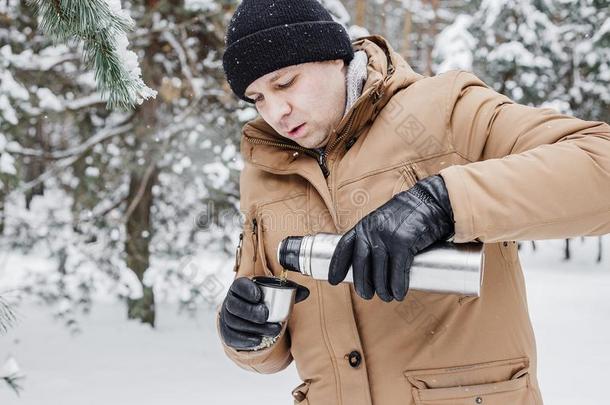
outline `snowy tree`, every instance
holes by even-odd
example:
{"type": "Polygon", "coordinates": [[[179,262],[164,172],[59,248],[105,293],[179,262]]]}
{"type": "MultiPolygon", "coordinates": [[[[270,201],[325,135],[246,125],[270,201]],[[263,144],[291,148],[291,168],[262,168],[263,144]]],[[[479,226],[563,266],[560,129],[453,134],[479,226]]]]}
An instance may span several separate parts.
{"type": "Polygon", "coordinates": [[[610,120],[610,2],[591,0],[557,0],[533,1],[483,0],[474,13],[472,8],[467,8],[437,38],[434,55],[436,62],[435,68],[438,72],[454,68],[462,68],[473,71],[484,81],[498,91],[523,104],[552,107],[564,113],[573,114],[583,118],[606,121],[610,120]]]}
{"type": "Polygon", "coordinates": [[[350,36],[354,39],[362,36],[374,34],[382,35],[389,41],[390,45],[404,57],[417,72],[424,74],[432,74],[432,52],[437,34],[447,25],[453,21],[456,13],[464,9],[464,5],[473,3],[463,0],[341,0],[351,17],[350,36]]]}
{"type": "Polygon", "coordinates": [[[452,0],[401,0],[400,3],[404,12],[401,35],[396,38],[391,38],[396,42],[403,45],[399,48],[414,69],[421,74],[430,75],[434,74],[433,54],[435,42],[438,35],[444,28],[454,20],[457,13],[467,8],[474,8],[474,1],[452,0]]]}
{"type": "Polygon", "coordinates": [[[610,121],[610,0],[555,0],[554,5],[554,20],[558,27],[559,36],[558,40],[563,50],[563,58],[558,66],[561,71],[561,83],[552,94],[552,101],[557,101],[565,112],[570,112],[580,117],[595,120],[610,121]]]}
{"type": "Polygon", "coordinates": [[[184,275],[184,258],[203,250],[216,251],[229,258],[233,252],[239,216],[237,179],[242,165],[237,152],[241,125],[254,111],[251,106],[236,101],[225,82],[220,58],[225,27],[236,5],[234,1],[122,1],[123,8],[134,19],[136,29],[128,35],[130,47],[139,57],[143,81],[159,92],[156,99],[146,101],[131,111],[108,111],[93,73],[83,62],[77,44],[55,44],[39,28],[32,9],[24,0],[2,3],[0,33],[2,74],[12,77],[0,91],[4,114],[15,118],[0,121],[2,159],[3,163],[4,249],[48,254],[55,265],[55,271],[32,271],[22,276],[23,292],[37,296],[73,326],[77,308],[87,310],[95,293],[116,295],[127,300],[129,316],[154,325],[154,294],[174,297],[191,309],[193,302],[206,302],[205,291],[193,286],[193,274],[184,275]]]}
{"type": "MultiPolygon", "coordinates": [[[[20,381],[23,377],[20,372],[16,360],[10,356],[0,369],[0,380],[2,380],[12,389],[18,394],[21,390],[20,381]]],[[[8,330],[16,321],[16,316],[13,309],[9,303],[0,295],[0,335],[5,334],[8,330]]]]}
{"type": "Polygon", "coordinates": [[[553,62],[560,57],[562,50],[557,41],[557,28],[550,18],[551,11],[544,2],[493,0],[483,0],[480,7],[471,19],[459,18],[451,29],[455,31],[467,29],[469,33],[459,36],[468,43],[461,42],[461,57],[466,58],[464,46],[470,44],[472,51],[472,69],[481,79],[501,93],[521,103],[539,105],[546,101],[557,81],[557,73],[553,62]]]}

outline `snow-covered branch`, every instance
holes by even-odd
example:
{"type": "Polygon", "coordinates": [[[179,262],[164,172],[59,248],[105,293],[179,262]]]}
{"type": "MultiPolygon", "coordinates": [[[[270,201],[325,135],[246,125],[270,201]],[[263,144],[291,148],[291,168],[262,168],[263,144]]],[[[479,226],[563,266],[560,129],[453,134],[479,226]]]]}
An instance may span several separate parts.
{"type": "Polygon", "coordinates": [[[65,42],[69,40],[77,40],[82,42],[85,62],[95,70],[96,83],[101,94],[108,95],[108,108],[128,109],[136,104],[141,104],[143,100],[155,97],[157,92],[147,87],[142,80],[137,56],[133,51],[127,50],[128,44],[126,33],[132,30],[135,24],[127,12],[122,9],[120,1],[108,0],[91,0],[84,2],[67,2],[39,0],[29,1],[40,17],[40,27],[56,42],[65,42]]]}
{"type": "Polygon", "coordinates": [[[11,326],[15,323],[16,319],[15,313],[11,307],[8,302],[6,302],[0,295],[0,334],[6,333],[11,326]]]}
{"type": "Polygon", "coordinates": [[[59,160],[74,156],[80,157],[84,153],[97,144],[105,141],[115,136],[126,134],[134,128],[131,124],[125,124],[118,127],[103,129],[83,143],[75,147],[66,150],[53,152],[47,152],[29,148],[24,148],[13,142],[6,145],[6,151],[10,153],[26,156],[42,158],[52,160],[59,160]]]}
{"type": "Polygon", "coordinates": [[[183,48],[174,35],[171,31],[165,31],[161,34],[161,38],[167,41],[175,52],[180,62],[181,71],[185,78],[187,78],[195,96],[199,96],[201,92],[198,86],[195,85],[192,72],[190,68],[187,56],[183,48]]]}

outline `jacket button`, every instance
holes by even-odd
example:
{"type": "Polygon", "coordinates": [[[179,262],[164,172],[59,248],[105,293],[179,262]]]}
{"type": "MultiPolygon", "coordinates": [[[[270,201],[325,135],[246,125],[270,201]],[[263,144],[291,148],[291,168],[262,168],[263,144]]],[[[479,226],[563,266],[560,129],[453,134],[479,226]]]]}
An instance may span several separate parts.
{"type": "Polygon", "coordinates": [[[356,368],[361,364],[362,357],[360,353],[357,351],[352,351],[348,356],[348,360],[351,367],[356,368]]]}
{"type": "Polygon", "coordinates": [[[482,397],[478,396],[480,397],[476,397],[475,401],[477,405],[478,404],[482,404],[483,402],[483,401],[482,397]]]}

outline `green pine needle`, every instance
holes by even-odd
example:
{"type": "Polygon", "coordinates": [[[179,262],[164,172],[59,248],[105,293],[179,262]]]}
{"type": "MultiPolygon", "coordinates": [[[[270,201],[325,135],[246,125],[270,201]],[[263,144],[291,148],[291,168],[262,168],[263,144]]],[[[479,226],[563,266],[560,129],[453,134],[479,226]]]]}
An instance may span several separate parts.
{"type": "Polygon", "coordinates": [[[16,316],[9,304],[0,296],[0,334],[6,333],[11,326],[16,322],[16,316]]]}
{"type": "Polygon", "coordinates": [[[19,395],[22,390],[22,386],[20,385],[20,381],[23,380],[23,376],[12,375],[11,376],[7,376],[3,377],[2,378],[9,387],[19,396],[19,395]]]}
{"type": "Polygon", "coordinates": [[[79,41],[83,43],[85,65],[94,69],[98,90],[103,97],[108,97],[107,106],[110,110],[116,108],[127,110],[143,100],[155,96],[156,92],[147,87],[140,77],[133,74],[125,67],[118,51],[117,38],[134,29],[134,21],[127,15],[121,15],[112,10],[106,0],[28,0],[40,17],[40,27],[56,43],[65,43],[71,41],[79,41]]]}

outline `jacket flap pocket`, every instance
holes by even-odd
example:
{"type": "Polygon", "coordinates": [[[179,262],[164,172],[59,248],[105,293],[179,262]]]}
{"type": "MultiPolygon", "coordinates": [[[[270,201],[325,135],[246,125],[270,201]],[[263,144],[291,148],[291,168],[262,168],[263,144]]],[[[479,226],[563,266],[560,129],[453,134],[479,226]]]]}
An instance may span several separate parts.
{"type": "Polygon", "coordinates": [[[405,191],[412,187],[417,181],[421,179],[421,175],[417,166],[415,163],[409,163],[399,168],[400,176],[394,185],[392,192],[392,196],[400,192],[405,191]]]}
{"type": "Polygon", "coordinates": [[[267,264],[262,242],[262,233],[260,221],[260,215],[255,211],[248,213],[245,217],[245,221],[243,227],[243,231],[240,235],[237,247],[235,253],[234,271],[242,275],[254,276],[261,275],[271,276],[273,275],[267,264]]]}
{"type": "MultiPolygon", "coordinates": [[[[253,236],[255,239],[255,255],[261,260],[261,264],[266,276],[272,276],[274,275],[268,263],[267,258],[265,251],[265,240],[264,229],[265,225],[263,222],[263,216],[258,211],[253,219],[253,236]]],[[[256,257],[253,259],[256,260],[256,257]]]]}
{"type": "MultiPolygon", "coordinates": [[[[473,397],[482,398],[496,397],[504,400],[507,396],[501,394],[508,393],[519,392],[518,396],[522,396],[520,390],[526,388],[528,383],[526,378],[519,378],[517,379],[493,383],[474,385],[462,386],[450,388],[443,388],[419,390],[417,394],[418,401],[432,401],[453,400],[468,399],[473,397]]],[[[522,402],[516,402],[512,405],[520,404],[522,402]]],[[[438,402],[432,402],[435,404],[438,402]]]]}
{"type": "Polygon", "coordinates": [[[256,220],[256,245],[261,264],[266,274],[270,276],[279,276],[283,270],[277,258],[277,248],[282,239],[288,236],[295,236],[304,235],[309,214],[307,210],[307,195],[304,193],[299,193],[287,197],[281,200],[270,202],[257,206],[255,218],[256,220]]]}
{"type": "Polygon", "coordinates": [[[453,367],[441,368],[424,370],[408,371],[404,373],[411,384],[416,388],[422,389],[455,387],[494,383],[518,378],[528,373],[529,365],[529,359],[526,357],[520,358],[494,361],[453,367]]]}

